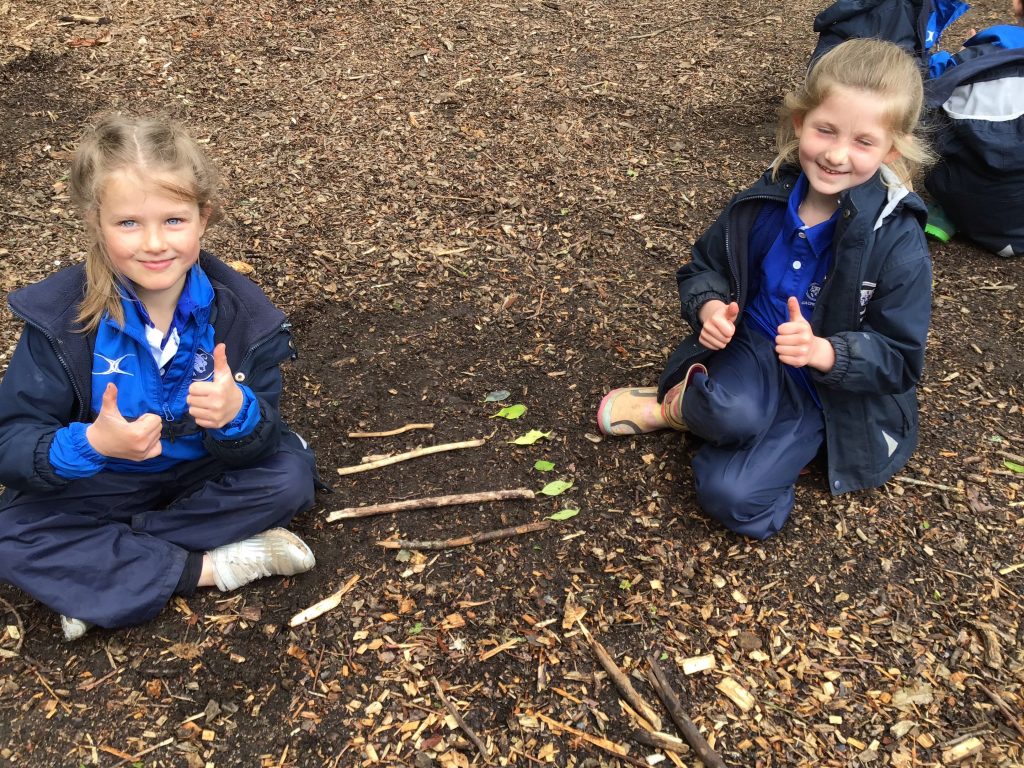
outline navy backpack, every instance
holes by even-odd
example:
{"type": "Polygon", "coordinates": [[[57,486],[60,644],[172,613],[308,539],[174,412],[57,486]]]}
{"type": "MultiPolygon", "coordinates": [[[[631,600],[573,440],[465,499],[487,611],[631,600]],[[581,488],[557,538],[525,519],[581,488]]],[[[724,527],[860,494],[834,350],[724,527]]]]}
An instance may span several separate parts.
{"type": "Polygon", "coordinates": [[[1024,254],[1024,27],[998,26],[984,30],[965,42],[963,49],[954,55],[938,54],[931,59],[931,77],[925,84],[927,108],[931,109],[932,141],[941,160],[926,173],[925,186],[957,231],[991,252],[1007,257],[1024,254]]]}

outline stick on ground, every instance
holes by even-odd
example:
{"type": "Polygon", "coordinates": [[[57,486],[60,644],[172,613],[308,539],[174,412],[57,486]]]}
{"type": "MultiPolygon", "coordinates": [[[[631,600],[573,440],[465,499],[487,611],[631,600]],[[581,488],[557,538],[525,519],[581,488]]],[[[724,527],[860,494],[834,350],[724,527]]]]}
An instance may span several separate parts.
{"type": "Polygon", "coordinates": [[[314,619],[338,606],[342,598],[360,580],[360,573],[352,575],[342,587],[332,594],[294,615],[289,622],[289,626],[295,627],[314,619]]]}
{"type": "Polygon", "coordinates": [[[340,475],[346,475],[370,470],[427,455],[443,452],[481,446],[485,444],[485,438],[467,441],[443,444],[425,447],[379,460],[362,464],[338,468],[336,472],[340,475]]]}
{"type": "Polygon", "coordinates": [[[1007,703],[1001,696],[975,679],[974,683],[979,688],[988,696],[1019,734],[1024,738],[1024,727],[1014,715],[1007,703]]]}
{"type": "Polygon", "coordinates": [[[545,520],[513,527],[478,533],[472,535],[443,540],[412,541],[408,540],[384,540],[376,542],[378,546],[390,549],[437,550],[471,545],[529,533],[544,530],[550,527],[550,521],[545,520]]]}
{"type": "Polygon", "coordinates": [[[640,696],[623,672],[614,661],[600,642],[594,638],[586,629],[582,623],[578,622],[596,657],[623,698],[657,731],[662,731],[662,721],[656,712],[640,696]]]}
{"type": "Polygon", "coordinates": [[[398,428],[386,431],[372,432],[352,432],[348,433],[348,438],[375,438],[392,436],[415,430],[428,430],[433,429],[434,423],[410,423],[398,428]]]}
{"type": "Polygon", "coordinates": [[[535,492],[529,489],[511,489],[509,490],[490,491],[422,498],[390,503],[379,504],[360,507],[351,507],[331,512],[327,518],[328,522],[345,519],[351,519],[403,511],[515,499],[535,499],[535,492]]]}
{"type": "Polygon", "coordinates": [[[470,739],[477,749],[485,763],[489,762],[487,750],[483,742],[480,738],[466,722],[456,708],[445,695],[437,678],[432,676],[431,681],[438,696],[441,700],[447,710],[453,717],[459,726],[470,739]]]}
{"type": "Polygon", "coordinates": [[[712,748],[693,722],[682,709],[681,703],[671,688],[669,683],[655,657],[652,655],[647,657],[650,669],[649,680],[671,716],[674,723],[707,768],[727,768],[722,758],[712,748]]]}

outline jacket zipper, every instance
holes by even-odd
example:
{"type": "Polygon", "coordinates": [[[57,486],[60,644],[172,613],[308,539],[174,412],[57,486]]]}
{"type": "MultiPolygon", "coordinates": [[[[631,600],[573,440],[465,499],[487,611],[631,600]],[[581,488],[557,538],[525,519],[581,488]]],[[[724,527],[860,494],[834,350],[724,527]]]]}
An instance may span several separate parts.
{"type": "MultiPolygon", "coordinates": [[[[725,243],[727,259],[736,295],[732,298],[740,304],[741,295],[738,271],[738,266],[735,262],[734,255],[731,248],[730,223],[732,218],[731,211],[725,222],[725,243]]],[[[788,197],[758,194],[742,198],[733,203],[732,210],[742,203],[757,200],[785,203],[788,197]]],[[[785,188],[791,191],[792,184],[785,182],[785,188]]],[[[741,310],[745,307],[741,306],[741,310]]]]}

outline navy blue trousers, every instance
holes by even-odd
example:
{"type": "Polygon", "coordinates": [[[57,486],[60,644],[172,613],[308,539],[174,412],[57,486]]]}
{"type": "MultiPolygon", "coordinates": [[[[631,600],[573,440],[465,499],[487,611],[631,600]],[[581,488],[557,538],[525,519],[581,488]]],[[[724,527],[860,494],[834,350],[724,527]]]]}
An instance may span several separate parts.
{"type": "Polygon", "coordinates": [[[706,441],[695,453],[692,462],[698,502],[705,513],[731,530],[761,540],[781,530],[794,505],[794,486],[802,469],[815,457],[825,437],[823,415],[809,394],[795,381],[774,353],[774,342],[742,320],[730,344],[707,358],[708,375],[696,374],[685,394],[683,405],[684,419],[691,432],[706,441]]]}
{"type": "Polygon", "coordinates": [[[198,553],[247,538],[273,527],[286,526],[295,515],[314,504],[314,476],[308,459],[288,451],[281,451],[253,465],[233,469],[212,458],[182,464],[160,473],[103,473],[73,481],[61,491],[47,493],[7,491],[0,500],[0,580],[15,585],[55,611],[107,628],[139,624],[156,617],[177,588],[190,553],[198,553]]]}

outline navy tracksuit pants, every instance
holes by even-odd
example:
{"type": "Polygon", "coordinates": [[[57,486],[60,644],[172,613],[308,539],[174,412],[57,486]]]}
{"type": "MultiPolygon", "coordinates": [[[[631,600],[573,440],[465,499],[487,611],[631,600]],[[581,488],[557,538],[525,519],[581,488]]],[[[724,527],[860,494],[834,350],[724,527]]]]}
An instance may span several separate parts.
{"type": "Polygon", "coordinates": [[[159,473],[102,473],[73,481],[57,492],[7,491],[0,499],[0,580],[17,586],[57,612],[107,628],[142,623],[156,616],[178,588],[190,553],[200,553],[288,523],[297,513],[313,506],[314,478],[309,459],[284,449],[258,463],[240,468],[227,466],[212,458],[188,462],[159,473]]]}
{"type": "Polygon", "coordinates": [[[735,532],[762,540],[779,531],[791,512],[794,502],[794,486],[802,469],[815,457],[825,438],[823,415],[809,393],[795,381],[775,354],[773,341],[741,320],[730,343],[707,359],[708,375],[696,374],[684,396],[683,415],[689,430],[706,441],[694,454],[692,465],[699,504],[705,513],[735,532]]]}

